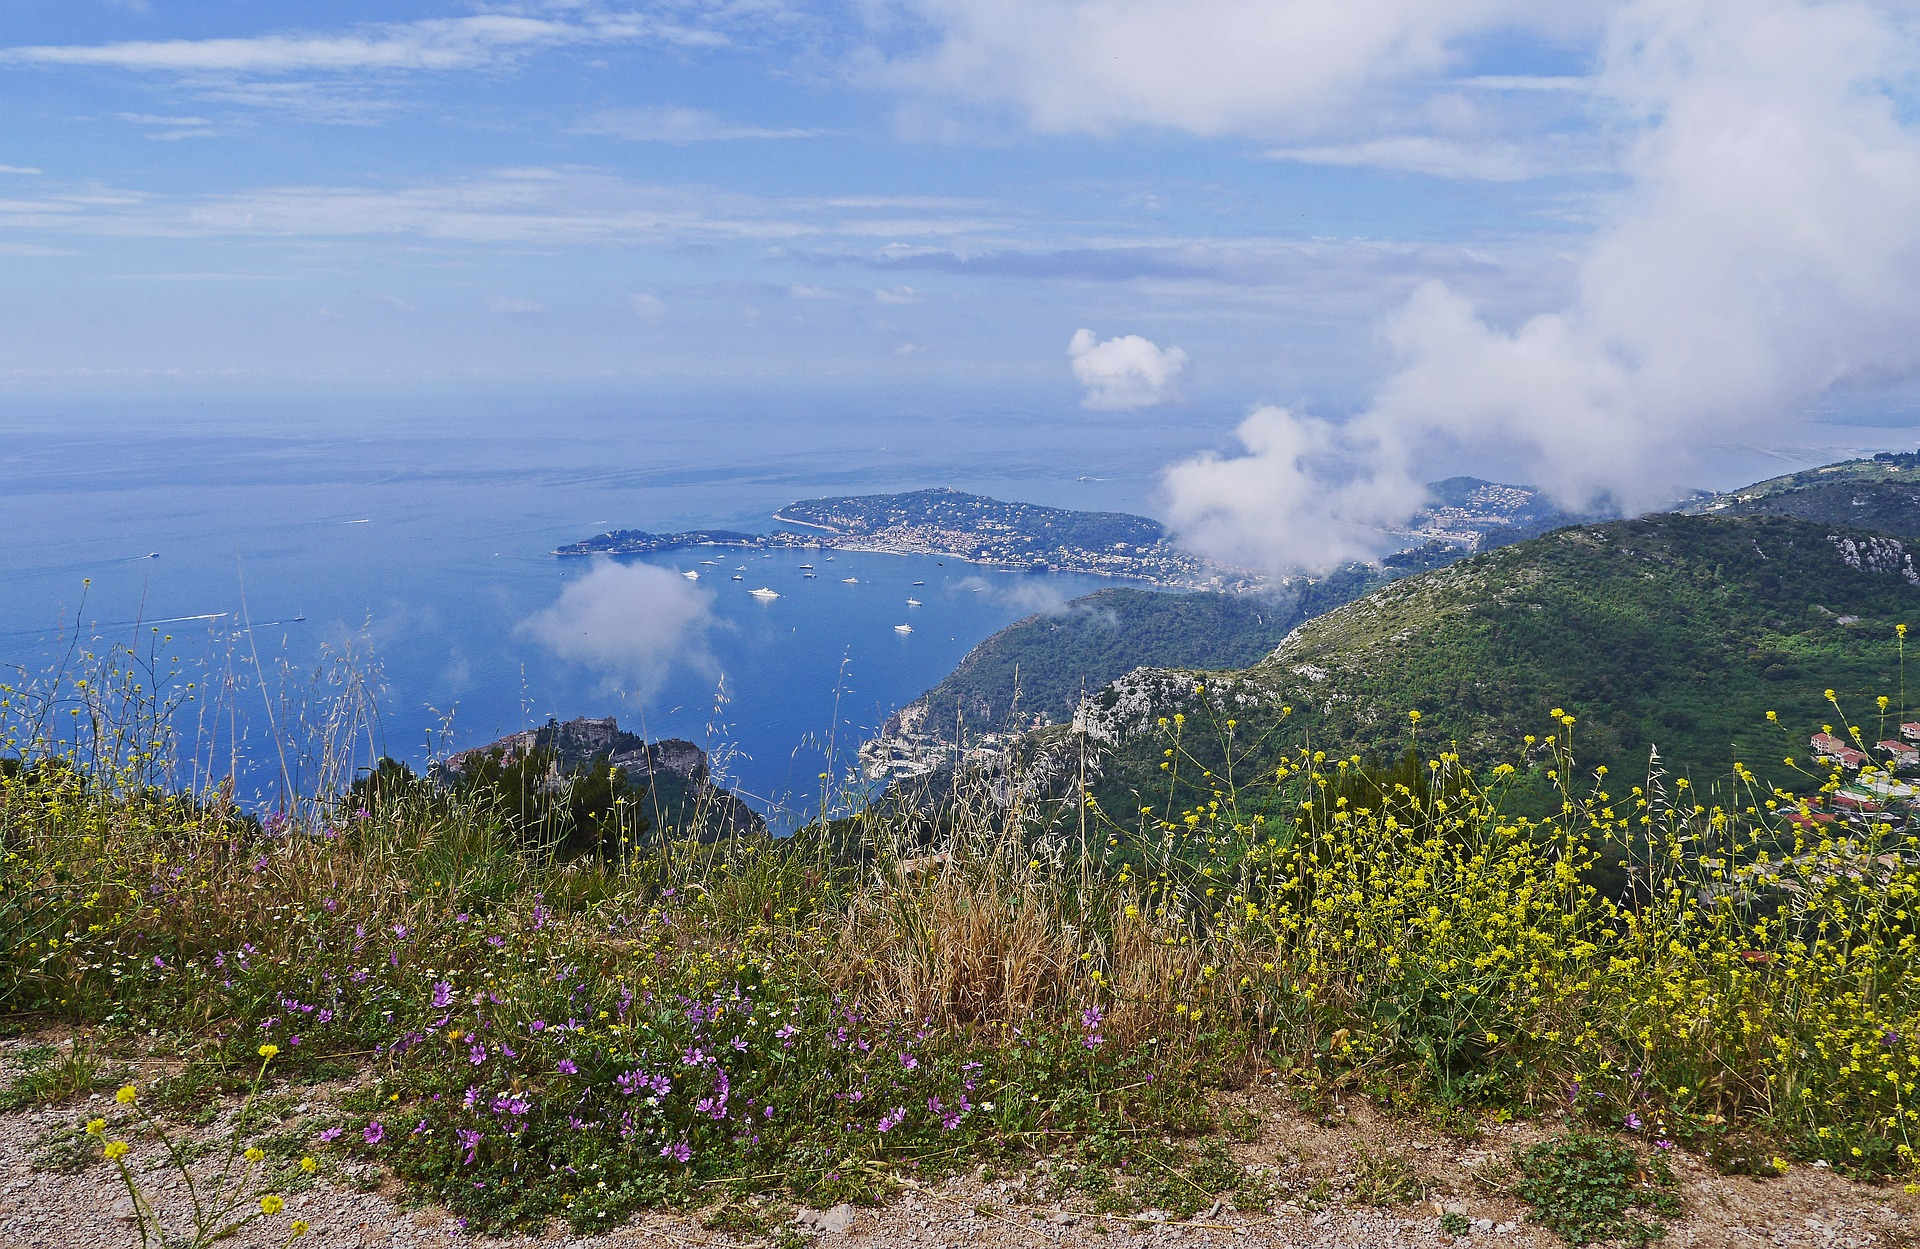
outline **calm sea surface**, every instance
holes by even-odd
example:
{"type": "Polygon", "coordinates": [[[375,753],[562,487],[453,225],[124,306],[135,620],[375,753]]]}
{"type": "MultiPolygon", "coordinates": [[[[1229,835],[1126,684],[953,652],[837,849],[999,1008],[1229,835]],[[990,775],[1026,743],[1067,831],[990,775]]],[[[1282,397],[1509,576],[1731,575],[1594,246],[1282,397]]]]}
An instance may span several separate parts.
{"type": "MultiPolygon", "coordinates": [[[[951,485],[1004,497],[1088,508],[1142,509],[1155,470],[1179,445],[1149,426],[1106,438],[1013,414],[823,416],[803,397],[745,414],[665,401],[583,400],[564,404],[480,397],[464,402],[175,405],[11,405],[0,466],[0,665],[44,673],[75,634],[94,650],[163,634],[199,678],[259,666],[289,673],[235,696],[244,791],[270,802],[280,753],[265,722],[270,704],[281,722],[327,651],[353,650],[381,680],[378,718],[361,740],[412,763],[556,717],[611,715],[648,737],[683,736],[727,751],[730,776],[758,806],[808,807],[831,753],[838,771],[884,716],[941,678],[977,641],[1042,607],[1110,583],[1094,577],[1015,574],[922,557],[687,549],[650,559],[665,572],[596,573],[592,563],[551,557],[553,546],[611,528],[769,527],[771,510],[794,498],[951,485]],[[762,601],[745,592],[764,585],[781,597],[762,601]]],[[[191,722],[203,749],[216,736],[191,722]]]]}

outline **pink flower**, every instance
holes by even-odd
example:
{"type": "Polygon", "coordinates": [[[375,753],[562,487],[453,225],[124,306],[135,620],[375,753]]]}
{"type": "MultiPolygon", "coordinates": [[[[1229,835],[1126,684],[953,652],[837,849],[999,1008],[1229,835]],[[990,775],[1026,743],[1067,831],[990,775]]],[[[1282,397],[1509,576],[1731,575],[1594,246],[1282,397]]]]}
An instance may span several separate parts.
{"type": "Polygon", "coordinates": [[[369,1146],[377,1146],[384,1140],[385,1132],[383,1125],[378,1121],[373,1121],[368,1124],[363,1133],[365,1143],[369,1146]]]}

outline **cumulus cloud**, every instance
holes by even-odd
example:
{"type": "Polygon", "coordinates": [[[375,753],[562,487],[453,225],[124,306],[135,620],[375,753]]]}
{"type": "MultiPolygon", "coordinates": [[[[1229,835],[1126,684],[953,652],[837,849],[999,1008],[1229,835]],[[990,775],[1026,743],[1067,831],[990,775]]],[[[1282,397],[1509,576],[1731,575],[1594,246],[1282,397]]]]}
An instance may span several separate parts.
{"type": "Polygon", "coordinates": [[[1914,32],[1871,4],[1784,0],[1633,0],[1613,15],[1592,89],[1622,121],[1630,187],[1580,257],[1575,293],[1565,305],[1508,326],[1494,324],[1460,293],[1437,281],[1421,286],[1387,328],[1400,365],[1361,415],[1338,426],[1273,407],[1254,412],[1240,428],[1241,454],[1203,456],[1173,467],[1164,478],[1171,522],[1202,548],[1272,567],[1324,564],[1365,550],[1365,530],[1401,523],[1421,502],[1421,458],[1436,448],[1493,447],[1528,462],[1536,480],[1569,506],[1606,496],[1631,510],[1664,503],[1715,443],[1763,436],[1801,418],[1831,386],[1896,380],[1920,369],[1920,133],[1902,88],[1920,68],[1914,32]]]}
{"type": "Polygon", "coordinates": [[[714,663],[706,642],[713,623],[713,595],[669,569],[651,565],[599,561],[583,576],[566,587],[555,602],[522,623],[521,631],[541,642],[563,659],[589,666],[645,695],[657,690],[676,669],[692,667],[706,672],[714,663]]]}
{"type": "Polygon", "coordinates": [[[1075,377],[1087,388],[1083,404],[1092,409],[1121,410],[1154,406],[1179,398],[1177,382],[1189,363],[1187,352],[1177,347],[1162,348],[1139,335],[1125,335],[1100,342],[1093,330],[1081,328],[1072,337],[1067,350],[1075,377]]]}
{"type": "Polygon", "coordinates": [[[883,81],[918,94],[1010,107],[1041,131],[1102,133],[1133,124],[1173,127],[1202,135],[1314,133],[1382,112],[1401,82],[1445,76],[1461,60],[1460,44],[1489,30],[1542,32],[1552,37],[1588,27],[1604,0],[1371,0],[1363,5],[1333,0],[900,0],[896,4],[937,33],[932,48],[886,62],[877,72],[883,81]]]}

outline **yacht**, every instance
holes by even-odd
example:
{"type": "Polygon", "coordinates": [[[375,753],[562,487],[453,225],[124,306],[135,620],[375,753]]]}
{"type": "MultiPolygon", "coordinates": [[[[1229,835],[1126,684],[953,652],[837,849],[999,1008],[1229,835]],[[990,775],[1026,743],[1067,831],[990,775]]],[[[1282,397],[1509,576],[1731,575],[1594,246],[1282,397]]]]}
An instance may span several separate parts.
{"type": "Polygon", "coordinates": [[[743,581],[744,579],[743,575],[736,571],[731,577],[731,581],[743,581]]]}
{"type": "Polygon", "coordinates": [[[686,579],[693,580],[698,580],[701,574],[696,570],[687,570],[682,574],[686,579]]]}
{"type": "Polygon", "coordinates": [[[913,631],[912,626],[908,624],[900,624],[893,627],[895,632],[904,635],[911,634],[913,631]]]}
{"type": "Polygon", "coordinates": [[[920,601],[913,598],[906,599],[906,604],[910,607],[917,607],[922,605],[920,601]]]}
{"type": "Polygon", "coordinates": [[[924,586],[925,582],[922,580],[917,580],[911,583],[914,586],[924,586]]]}
{"type": "Polygon", "coordinates": [[[762,587],[749,591],[750,595],[756,598],[768,601],[781,597],[779,593],[767,587],[762,587]]]}
{"type": "Polygon", "coordinates": [[[802,574],[804,579],[816,579],[817,574],[813,572],[807,572],[802,574]]]}
{"type": "Polygon", "coordinates": [[[847,584],[857,584],[857,577],[849,577],[842,579],[842,583],[847,584]]]}
{"type": "Polygon", "coordinates": [[[798,567],[802,570],[810,570],[814,568],[814,565],[810,563],[803,563],[798,567]]]}

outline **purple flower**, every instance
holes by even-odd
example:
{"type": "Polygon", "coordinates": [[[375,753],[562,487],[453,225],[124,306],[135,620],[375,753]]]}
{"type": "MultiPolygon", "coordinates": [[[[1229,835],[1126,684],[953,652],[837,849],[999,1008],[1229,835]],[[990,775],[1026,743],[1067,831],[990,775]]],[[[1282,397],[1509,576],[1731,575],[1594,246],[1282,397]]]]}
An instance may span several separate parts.
{"type": "Polygon", "coordinates": [[[162,957],[156,954],[152,960],[154,968],[164,969],[166,965],[162,957]]]}
{"type": "Polygon", "coordinates": [[[683,1141],[664,1146],[660,1152],[660,1156],[682,1163],[689,1161],[691,1152],[687,1144],[683,1141]]]}
{"type": "Polygon", "coordinates": [[[365,1143],[369,1146],[377,1146],[384,1140],[385,1132],[383,1125],[378,1121],[373,1121],[368,1124],[363,1133],[365,1143]]]}
{"type": "Polygon", "coordinates": [[[911,1071],[917,1068],[919,1064],[917,1059],[912,1054],[903,1052],[899,1056],[900,1065],[903,1069],[911,1071]]]}
{"type": "Polygon", "coordinates": [[[330,1144],[336,1140],[342,1135],[343,1129],[336,1126],[327,1129],[319,1133],[316,1139],[323,1144],[330,1144]]]}
{"type": "Polygon", "coordinates": [[[792,1037],[797,1034],[799,1030],[795,1024],[789,1022],[780,1029],[776,1031],[775,1036],[782,1041],[784,1047],[790,1047],[792,1037]]]}
{"type": "Polygon", "coordinates": [[[1664,1151],[1673,1149],[1674,1145],[1673,1141],[1662,1138],[1655,1141],[1655,1147],[1664,1151]]]}
{"type": "Polygon", "coordinates": [[[567,1075],[574,1075],[578,1073],[577,1065],[570,1059],[563,1058],[557,1062],[557,1070],[560,1074],[567,1075]]]}
{"type": "Polygon", "coordinates": [[[477,1156],[477,1151],[483,1137],[480,1132],[470,1129],[459,1129],[456,1133],[459,1147],[465,1151],[464,1165],[473,1165],[477,1156]]]}
{"type": "Polygon", "coordinates": [[[483,1043],[475,1042],[470,1046],[469,1057],[470,1064],[476,1066],[483,1064],[486,1060],[486,1051],[483,1043]]]}
{"type": "Polygon", "coordinates": [[[1643,1127],[1643,1122],[1637,1114],[1631,1112],[1625,1117],[1624,1126],[1630,1130],[1639,1130],[1643,1127]]]}
{"type": "Polygon", "coordinates": [[[434,983],[431,1004],[433,1009],[439,1010],[444,1009],[449,1005],[452,999],[452,985],[447,981],[443,980],[434,983]]]}
{"type": "Polygon", "coordinates": [[[392,930],[397,938],[404,940],[407,936],[409,931],[406,925],[402,924],[394,924],[392,930]]]}
{"type": "Polygon", "coordinates": [[[315,1019],[316,1025],[324,1025],[330,1022],[333,1017],[332,1011],[328,1009],[320,1009],[316,1015],[315,1019]]]}
{"type": "Polygon", "coordinates": [[[897,1127],[904,1121],[906,1114],[904,1107],[895,1107],[892,1111],[881,1117],[876,1126],[880,1133],[887,1133],[897,1127]]]}
{"type": "Polygon", "coordinates": [[[736,1035],[732,1038],[730,1043],[733,1049],[737,1051],[743,1052],[748,1049],[748,1043],[742,1038],[736,1035]]]}
{"type": "Polygon", "coordinates": [[[683,1065],[692,1066],[699,1065],[705,1061],[705,1056],[702,1050],[697,1047],[689,1047],[683,1051],[682,1060],[683,1065]]]}
{"type": "Polygon", "coordinates": [[[337,909],[337,902],[331,898],[323,900],[323,910],[329,913],[334,913],[337,909]]]}
{"type": "Polygon", "coordinates": [[[489,935],[486,939],[488,944],[497,949],[503,946],[505,942],[504,937],[499,935],[489,935]]]}
{"type": "Polygon", "coordinates": [[[1085,1009],[1082,1014],[1082,1021],[1083,1029],[1090,1032],[1095,1030],[1103,1023],[1104,1015],[1100,1008],[1095,1004],[1085,1009]]]}
{"type": "Polygon", "coordinates": [[[476,1103],[480,1095],[480,1090],[475,1086],[469,1086],[465,1093],[463,1104],[464,1108],[471,1110],[476,1103]]]}

